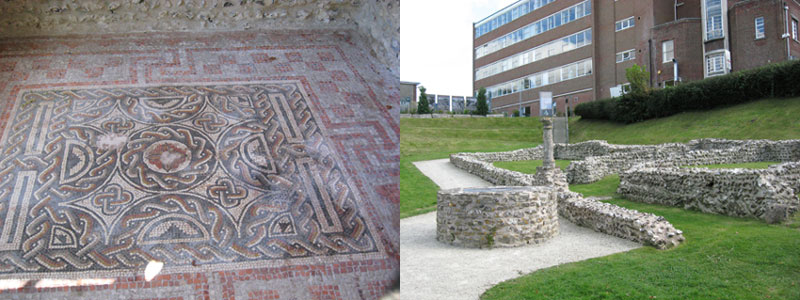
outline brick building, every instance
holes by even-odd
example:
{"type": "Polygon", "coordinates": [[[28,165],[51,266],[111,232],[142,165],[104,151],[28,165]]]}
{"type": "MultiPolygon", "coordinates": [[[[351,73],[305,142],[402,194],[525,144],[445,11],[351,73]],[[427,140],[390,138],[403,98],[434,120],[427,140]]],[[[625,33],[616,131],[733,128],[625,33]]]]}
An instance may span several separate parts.
{"type": "Polygon", "coordinates": [[[681,82],[696,80],[795,58],[800,55],[800,38],[797,33],[800,16],[800,2],[794,0],[520,0],[474,24],[473,87],[475,94],[481,86],[487,88],[487,97],[491,98],[493,112],[512,112],[522,107],[525,113],[538,114],[539,91],[551,91],[559,112],[563,112],[567,98],[572,107],[578,103],[620,95],[628,89],[624,70],[636,63],[650,71],[650,85],[656,88],[681,82]]]}

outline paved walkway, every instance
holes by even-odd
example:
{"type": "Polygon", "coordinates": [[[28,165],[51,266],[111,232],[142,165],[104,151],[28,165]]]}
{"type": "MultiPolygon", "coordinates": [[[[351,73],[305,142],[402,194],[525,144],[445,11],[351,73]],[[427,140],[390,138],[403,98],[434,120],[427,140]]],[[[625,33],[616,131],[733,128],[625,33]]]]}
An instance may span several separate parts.
{"type": "MultiPolygon", "coordinates": [[[[436,211],[427,214],[401,219],[401,294],[403,299],[476,299],[487,289],[502,281],[518,277],[536,270],[566,263],[623,252],[640,247],[642,245],[579,227],[564,219],[559,218],[561,234],[542,244],[514,248],[482,249],[466,249],[443,244],[435,240],[436,222],[436,211]]],[[[447,159],[414,163],[423,173],[443,188],[491,186],[491,184],[450,164],[447,159]]]]}

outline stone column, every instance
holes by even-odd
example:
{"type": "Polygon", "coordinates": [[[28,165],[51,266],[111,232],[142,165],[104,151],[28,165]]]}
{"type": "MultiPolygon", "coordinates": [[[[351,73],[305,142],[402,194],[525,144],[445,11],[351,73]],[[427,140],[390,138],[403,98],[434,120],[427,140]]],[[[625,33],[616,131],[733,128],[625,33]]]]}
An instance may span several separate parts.
{"type": "Polygon", "coordinates": [[[555,167],[554,155],[553,130],[553,123],[552,118],[546,117],[542,117],[541,119],[543,126],[543,142],[544,154],[542,167],[546,169],[554,169],[555,167]]]}

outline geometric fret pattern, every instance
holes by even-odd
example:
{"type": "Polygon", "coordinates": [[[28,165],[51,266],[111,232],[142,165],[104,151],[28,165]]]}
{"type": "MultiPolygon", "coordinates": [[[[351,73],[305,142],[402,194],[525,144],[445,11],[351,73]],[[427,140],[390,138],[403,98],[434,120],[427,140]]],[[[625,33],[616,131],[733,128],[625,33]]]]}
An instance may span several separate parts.
{"type": "Polygon", "coordinates": [[[0,144],[0,194],[0,285],[0,299],[312,299],[337,292],[343,299],[377,299],[394,285],[399,276],[398,178],[399,174],[398,78],[373,61],[356,31],[345,29],[328,29],[199,33],[142,33],[0,39],[0,140],[13,141],[0,144]],[[289,93],[223,93],[230,86],[285,86],[294,84],[308,109],[297,106],[289,93]],[[137,262],[151,255],[167,263],[161,274],[147,283],[137,262]],[[47,288],[54,280],[113,279],[112,283],[47,288]],[[254,109],[277,108],[273,123],[247,122],[254,109]],[[139,102],[117,98],[116,107],[90,99],[139,93],[139,102]],[[226,97],[196,99],[186,93],[220,93],[226,97]],[[40,130],[2,135],[14,127],[31,126],[40,130]],[[291,245],[291,240],[302,242],[301,235],[318,243],[291,245]],[[215,166],[213,174],[186,171],[215,166]],[[357,235],[370,238],[376,247],[369,249],[357,235]],[[300,145],[313,150],[304,155],[289,145],[300,145]],[[80,99],[67,108],[57,99],[80,99]],[[243,208],[257,206],[261,215],[252,215],[243,208]],[[285,210],[292,197],[306,199],[285,210]],[[277,153],[262,150],[279,142],[277,153]],[[288,258],[269,257],[263,253],[292,255],[288,258]],[[23,288],[4,288],[4,284],[24,284],[23,288]],[[278,242],[278,248],[262,246],[269,241],[278,242]],[[218,244],[202,246],[203,237],[218,244]],[[269,128],[264,135],[247,132],[269,128]],[[283,176],[303,181],[277,181],[283,176]],[[275,188],[257,188],[267,181],[275,188]],[[60,124],[77,124],[69,131],[60,124]],[[218,219],[221,227],[207,227],[218,219]],[[47,272],[46,264],[60,269],[47,272]],[[4,153],[13,148],[14,159],[4,153]],[[327,187],[317,193],[313,186],[327,187]],[[228,148],[219,147],[225,138],[228,148]],[[332,160],[323,159],[328,150],[332,160]],[[326,254],[312,254],[325,248],[326,254]],[[287,115],[286,105],[295,115],[287,115]],[[199,91],[214,86],[214,91],[199,91]]]}

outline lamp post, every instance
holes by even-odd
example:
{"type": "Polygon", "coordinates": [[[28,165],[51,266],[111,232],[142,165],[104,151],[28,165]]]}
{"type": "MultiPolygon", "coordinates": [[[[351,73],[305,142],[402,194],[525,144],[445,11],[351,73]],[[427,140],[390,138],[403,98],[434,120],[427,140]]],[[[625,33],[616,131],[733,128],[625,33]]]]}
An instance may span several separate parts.
{"type": "Polygon", "coordinates": [[[543,125],[543,161],[542,168],[547,169],[551,169],[555,168],[553,144],[553,134],[552,103],[553,105],[552,96],[552,92],[540,92],[540,111],[541,121],[543,125]]]}
{"type": "Polygon", "coordinates": [[[566,130],[565,132],[566,138],[565,140],[566,144],[569,144],[569,116],[570,110],[569,101],[569,97],[566,97],[565,100],[565,107],[566,125],[566,130]]]}

